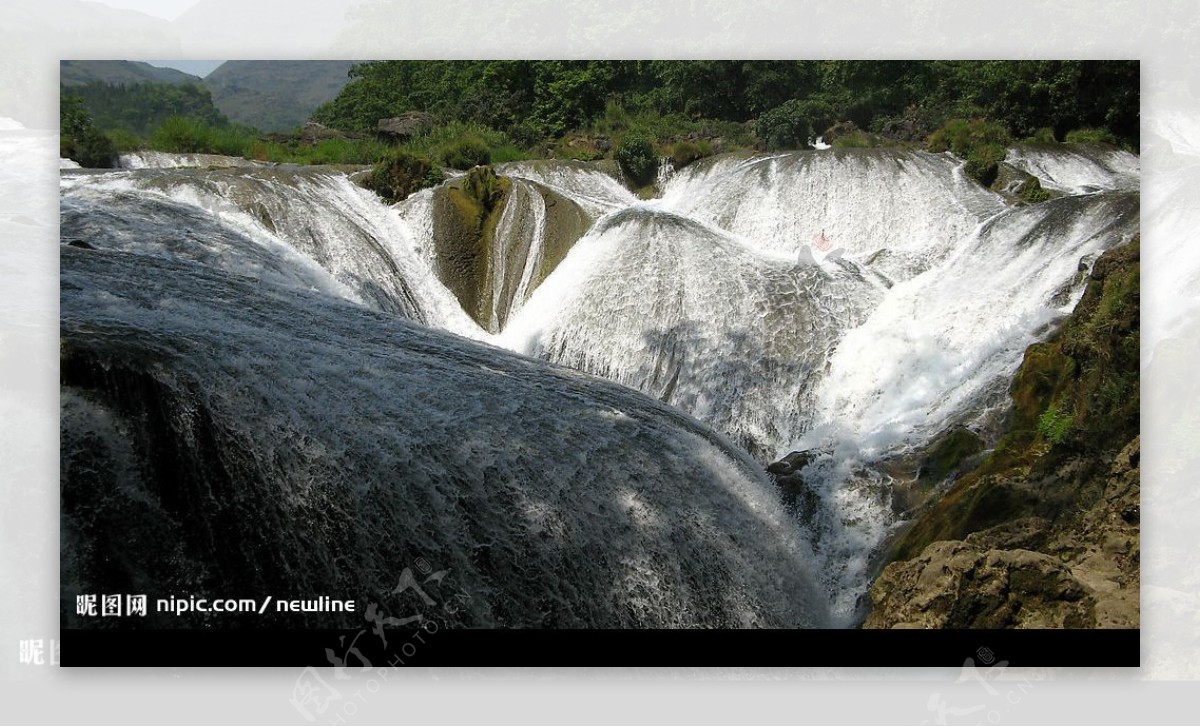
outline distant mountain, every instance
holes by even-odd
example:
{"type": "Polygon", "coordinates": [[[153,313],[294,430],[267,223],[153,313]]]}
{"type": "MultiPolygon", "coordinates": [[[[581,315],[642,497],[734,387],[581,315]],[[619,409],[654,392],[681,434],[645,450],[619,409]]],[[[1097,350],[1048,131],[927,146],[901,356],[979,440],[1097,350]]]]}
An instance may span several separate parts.
{"type": "Polygon", "coordinates": [[[118,60],[60,60],[60,83],[67,86],[82,85],[97,81],[113,84],[156,83],[179,85],[188,83],[201,84],[200,78],[175,69],[158,67],[142,62],[118,60]]]}
{"type": "Polygon", "coordinates": [[[250,125],[265,131],[288,131],[303,123],[317,106],[336,97],[348,81],[347,73],[355,61],[227,61],[203,79],[210,90],[216,107],[232,121],[250,125]]]}

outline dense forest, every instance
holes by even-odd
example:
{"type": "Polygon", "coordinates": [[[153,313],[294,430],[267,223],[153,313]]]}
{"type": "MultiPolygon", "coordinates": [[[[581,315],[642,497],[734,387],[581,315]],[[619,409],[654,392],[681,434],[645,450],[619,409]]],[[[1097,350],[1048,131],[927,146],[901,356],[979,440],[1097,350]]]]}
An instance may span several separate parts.
{"type": "MultiPolygon", "coordinates": [[[[336,99],[319,108],[312,118],[338,129],[372,131],[378,119],[409,111],[432,112],[442,120],[480,123],[510,135],[515,142],[526,145],[596,122],[614,101],[630,114],[679,114],[686,118],[743,122],[758,119],[771,125],[786,117],[802,117],[803,126],[818,133],[837,121],[851,121],[863,130],[882,132],[892,123],[910,118],[930,133],[953,117],[983,117],[1003,125],[1016,137],[1031,136],[1047,128],[1061,141],[1070,130],[1086,127],[1107,129],[1121,144],[1136,147],[1138,139],[1138,62],[1132,61],[427,61],[386,61],[356,65],[350,72],[353,80],[336,99]]],[[[776,135],[777,146],[801,141],[785,135],[776,135]]]]}
{"type": "Polygon", "coordinates": [[[212,125],[223,126],[230,123],[214,105],[211,92],[199,84],[172,84],[145,82],[126,84],[113,84],[101,82],[92,82],[71,87],[68,94],[78,97],[90,113],[95,124],[105,130],[120,130],[141,136],[150,134],[171,116],[182,116],[212,125]]]}

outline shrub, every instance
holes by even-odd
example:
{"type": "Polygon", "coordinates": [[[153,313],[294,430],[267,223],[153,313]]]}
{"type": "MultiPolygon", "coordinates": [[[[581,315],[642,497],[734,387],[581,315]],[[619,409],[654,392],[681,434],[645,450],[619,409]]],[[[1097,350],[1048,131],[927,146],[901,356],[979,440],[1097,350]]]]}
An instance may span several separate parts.
{"type": "Polygon", "coordinates": [[[648,184],[653,180],[657,172],[658,160],[652,143],[645,137],[638,135],[631,135],[626,137],[618,144],[614,156],[620,167],[627,177],[636,184],[640,186],[648,184]]]}
{"type": "Polygon", "coordinates": [[[469,169],[476,166],[488,165],[491,161],[491,151],[486,141],[478,136],[468,136],[452,143],[442,149],[439,154],[438,159],[445,166],[457,169],[469,169]]]}
{"type": "Polygon", "coordinates": [[[968,176],[985,186],[990,186],[995,180],[999,170],[998,165],[1006,156],[1006,146],[1011,140],[1008,130],[1002,125],[982,119],[952,119],[927,139],[927,150],[935,152],[949,151],[966,161],[964,170],[968,176]]]}
{"type": "Polygon", "coordinates": [[[96,128],[91,117],[78,96],[69,95],[62,98],[60,108],[60,156],[72,159],[85,168],[109,168],[114,166],[117,156],[117,150],[112,140],[96,128]]]}
{"type": "Polygon", "coordinates": [[[982,119],[967,120],[963,119],[952,119],[931,135],[927,141],[927,150],[934,152],[950,151],[960,158],[967,158],[973,149],[986,145],[996,145],[1003,147],[1011,142],[1011,137],[1006,127],[1000,124],[982,119]]]}
{"type": "Polygon", "coordinates": [[[117,149],[111,140],[104,134],[94,129],[89,129],[76,136],[66,136],[60,137],[60,155],[75,161],[85,168],[110,168],[115,166],[117,155],[117,149]]]}
{"type": "Polygon", "coordinates": [[[866,133],[862,131],[855,131],[840,135],[834,138],[830,145],[835,148],[867,148],[875,145],[872,138],[866,133]]]}
{"type": "Polygon", "coordinates": [[[762,114],[756,122],[756,134],[769,149],[804,148],[816,135],[816,130],[826,129],[836,121],[834,110],[830,104],[817,100],[803,100],[793,99],[762,114]]]}
{"type": "Polygon", "coordinates": [[[519,161],[528,158],[528,154],[513,144],[506,144],[491,149],[490,158],[492,164],[514,161],[519,161]]]}
{"type": "Polygon", "coordinates": [[[143,145],[142,139],[133,133],[123,129],[113,129],[105,132],[105,133],[118,151],[131,151],[140,149],[143,145]]]}
{"type": "Polygon", "coordinates": [[[712,155],[713,151],[710,142],[703,140],[696,142],[684,140],[674,144],[671,153],[672,162],[676,169],[680,169],[698,160],[712,155]]]}
{"type": "Polygon", "coordinates": [[[231,127],[209,127],[206,146],[209,153],[238,157],[249,156],[253,140],[249,134],[231,127]]]}
{"type": "Polygon", "coordinates": [[[1117,141],[1114,135],[1106,129],[1088,128],[1072,130],[1066,134],[1065,139],[1066,143],[1082,143],[1105,144],[1116,145],[1117,141]]]}
{"type": "Polygon", "coordinates": [[[208,125],[201,121],[176,115],[169,117],[151,133],[150,144],[156,150],[174,153],[205,153],[209,151],[210,131],[208,125]]]}
{"type": "Polygon", "coordinates": [[[441,171],[427,159],[400,150],[379,161],[372,170],[362,181],[362,186],[375,192],[390,203],[398,202],[421,189],[439,184],[444,179],[441,171]]]}
{"type": "Polygon", "coordinates": [[[604,115],[595,124],[596,129],[600,132],[608,134],[618,134],[628,130],[633,125],[633,119],[626,109],[615,100],[609,100],[606,104],[604,115]]]}
{"type": "Polygon", "coordinates": [[[986,187],[990,187],[996,180],[999,170],[999,163],[1006,157],[1006,148],[1001,144],[987,143],[974,148],[968,153],[964,171],[970,177],[986,187]]]}

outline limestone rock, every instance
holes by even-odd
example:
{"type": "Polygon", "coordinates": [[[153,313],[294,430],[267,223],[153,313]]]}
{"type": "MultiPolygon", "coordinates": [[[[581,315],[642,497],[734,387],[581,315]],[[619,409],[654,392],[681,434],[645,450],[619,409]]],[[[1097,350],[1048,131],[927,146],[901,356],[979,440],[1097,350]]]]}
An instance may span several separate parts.
{"type": "Polygon", "coordinates": [[[1086,628],[1095,626],[1095,600],[1089,593],[1090,589],[1078,580],[1066,566],[1046,554],[1025,550],[990,550],[962,541],[941,541],[930,545],[916,560],[889,564],[870,591],[875,607],[864,626],[868,628],[918,627],[923,628],[1086,628]]]}

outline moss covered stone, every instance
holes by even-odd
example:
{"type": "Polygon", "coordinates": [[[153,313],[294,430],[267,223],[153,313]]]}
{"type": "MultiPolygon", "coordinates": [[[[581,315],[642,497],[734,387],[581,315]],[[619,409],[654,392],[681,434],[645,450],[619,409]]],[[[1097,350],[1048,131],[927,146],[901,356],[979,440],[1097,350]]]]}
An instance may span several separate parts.
{"type": "Polygon", "coordinates": [[[964,427],[955,427],[941,436],[929,450],[920,466],[919,482],[925,486],[932,486],[943,480],[952,473],[968,458],[984,450],[984,444],[979,435],[964,427]]]}
{"type": "Polygon", "coordinates": [[[1083,297],[1052,340],[1030,346],[1010,388],[1012,407],[1007,430],[992,453],[977,468],[963,475],[942,498],[923,511],[893,545],[888,560],[913,559],[934,541],[961,539],[971,533],[1033,515],[1055,524],[1098,496],[1097,475],[1111,458],[1139,434],[1139,378],[1140,246],[1138,237],[1100,257],[1093,268],[1083,297]]]}
{"type": "Polygon", "coordinates": [[[490,167],[476,167],[467,174],[440,187],[434,197],[434,237],[437,248],[437,271],[440,279],[455,295],[464,310],[485,328],[492,315],[492,286],[490,266],[496,231],[511,184],[510,180],[496,175],[490,167]]]}

